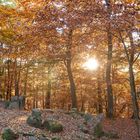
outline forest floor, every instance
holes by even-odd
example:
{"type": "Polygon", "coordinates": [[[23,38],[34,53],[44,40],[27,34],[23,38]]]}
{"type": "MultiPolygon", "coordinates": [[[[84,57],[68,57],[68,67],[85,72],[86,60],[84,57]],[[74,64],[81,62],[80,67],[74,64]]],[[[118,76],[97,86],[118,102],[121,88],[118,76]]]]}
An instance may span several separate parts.
{"type": "Polygon", "coordinates": [[[140,138],[138,138],[136,127],[134,121],[135,120],[124,118],[120,118],[112,120],[105,119],[103,122],[103,124],[104,130],[108,132],[109,131],[117,132],[117,133],[119,137],[119,139],[117,140],[140,140],[140,138]]]}
{"type": "MultiPolygon", "coordinates": [[[[34,128],[27,125],[26,122],[27,117],[30,115],[30,112],[26,111],[24,111],[10,110],[4,109],[0,107],[0,133],[1,133],[3,128],[9,127],[13,129],[13,130],[17,132],[17,131],[28,132],[39,132],[40,130],[34,128]]],[[[118,134],[119,138],[118,140],[139,140],[139,138],[137,136],[136,128],[134,123],[133,120],[129,119],[121,119],[109,120],[105,119],[103,122],[103,127],[106,132],[111,131],[116,132],[118,134]]],[[[69,125],[69,130],[67,131],[70,131],[76,128],[72,128],[73,125],[69,125]]],[[[107,138],[100,138],[100,140],[107,140],[107,138]]],[[[67,138],[68,133],[64,132],[63,132],[67,138]]],[[[60,138],[61,137],[63,134],[60,134],[60,138]]],[[[65,124],[65,120],[63,117],[64,122],[65,124]]],[[[21,140],[20,138],[19,140],[21,140]]],[[[75,140],[74,138],[73,140],[75,140]]]]}

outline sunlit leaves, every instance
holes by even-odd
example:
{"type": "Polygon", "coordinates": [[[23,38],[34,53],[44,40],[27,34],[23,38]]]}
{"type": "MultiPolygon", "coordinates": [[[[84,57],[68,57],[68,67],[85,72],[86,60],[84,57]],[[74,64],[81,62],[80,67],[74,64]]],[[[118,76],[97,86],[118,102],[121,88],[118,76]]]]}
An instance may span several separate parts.
{"type": "Polygon", "coordinates": [[[0,4],[7,7],[15,8],[16,6],[16,1],[14,0],[0,0],[0,4]]]}

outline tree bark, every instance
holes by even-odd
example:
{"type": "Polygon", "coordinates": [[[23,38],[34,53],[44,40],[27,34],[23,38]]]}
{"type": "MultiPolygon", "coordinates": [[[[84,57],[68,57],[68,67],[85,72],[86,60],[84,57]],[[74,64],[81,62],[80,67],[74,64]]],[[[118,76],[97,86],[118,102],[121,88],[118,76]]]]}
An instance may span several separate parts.
{"type": "Polygon", "coordinates": [[[68,42],[66,43],[68,43],[66,47],[67,47],[66,57],[66,61],[64,62],[66,62],[66,66],[68,75],[68,77],[70,84],[70,92],[72,104],[72,108],[77,108],[77,101],[76,92],[76,88],[74,80],[71,66],[72,60],[71,52],[72,42],[72,37],[73,31],[70,29],[68,36],[68,42]]]}
{"type": "Polygon", "coordinates": [[[135,83],[135,79],[134,75],[133,66],[135,59],[134,61],[135,48],[132,35],[132,32],[130,32],[128,33],[129,37],[131,46],[130,57],[128,58],[130,58],[128,62],[129,64],[129,73],[130,81],[131,95],[133,107],[134,115],[135,122],[137,127],[138,135],[140,138],[140,131],[139,116],[139,107],[137,99],[136,90],[135,83]]]}
{"type": "Polygon", "coordinates": [[[98,99],[98,113],[103,113],[102,99],[102,94],[101,96],[102,92],[101,87],[101,83],[100,79],[101,79],[100,75],[99,71],[100,73],[100,67],[99,70],[97,77],[97,85],[98,99]]]}
{"type": "Polygon", "coordinates": [[[17,64],[17,60],[15,60],[15,96],[19,96],[19,85],[20,79],[21,67],[21,63],[20,61],[19,70],[17,64]]]}
{"type": "Polygon", "coordinates": [[[45,108],[50,109],[50,104],[51,90],[51,66],[48,65],[48,80],[47,87],[47,91],[45,99],[45,108]]]}
{"type": "Polygon", "coordinates": [[[140,130],[139,115],[139,109],[136,93],[135,80],[133,68],[133,65],[135,61],[134,57],[135,51],[135,47],[133,41],[132,34],[131,30],[128,34],[130,41],[131,48],[130,49],[130,53],[128,50],[124,40],[120,31],[119,32],[120,38],[123,44],[124,50],[126,54],[127,59],[129,67],[129,78],[130,86],[131,94],[132,104],[134,116],[135,121],[137,129],[138,135],[140,138],[140,130]]]}
{"type": "Polygon", "coordinates": [[[70,84],[70,89],[72,104],[72,108],[77,108],[77,104],[76,93],[76,89],[73,76],[71,66],[71,61],[69,60],[67,60],[67,68],[68,76],[70,84]]]}
{"type": "Polygon", "coordinates": [[[24,86],[24,96],[26,96],[27,88],[28,75],[29,71],[29,67],[27,65],[26,73],[25,73],[24,86]]]}
{"type": "MultiPolygon", "coordinates": [[[[113,118],[113,100],[112,85],[111,75],[112,63],[112,48],[113,50],[112,37],[110,27],[110,21],[108,21],[107,34],[108,47],[107,62],[106,73],[106,77],[107,93],[107,117],[109,118],[113,118]]],[[[106,2],[108,13],[108,20],[110,20],[111,9],[110,4],[110,0],[106,0],[106,2]]]]}
{"type": "Polygon", "coordinates": [[[135,122],[137,127],[138,135],[140,138],[140,131],[139,116],[139,108],[137,100],[136,91],[135,84],[135,80],[134,76],[133,67],[130,63],[129,66],[129,71],[130,83],[131,93],[132,103],[133,107],[134,115],[135,122]]]}
{"type": "Polygon", "coordinates": [[[7,81],[7,87],[6,96],[6,100],[10,100],[11,98],[12,85],[13,75],[11,73],[11,67],[10,69],[11,62],[9,59],[7,62],[7,76],[8,74],[7,81]]]}

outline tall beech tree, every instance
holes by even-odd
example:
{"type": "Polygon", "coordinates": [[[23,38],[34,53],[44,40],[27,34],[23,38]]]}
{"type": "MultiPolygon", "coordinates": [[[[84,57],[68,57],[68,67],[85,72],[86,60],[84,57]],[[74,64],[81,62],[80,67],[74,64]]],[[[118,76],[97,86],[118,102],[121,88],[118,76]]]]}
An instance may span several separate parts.
{"type": "Polygon", "coordinates": [[[105,0],[107,8],[108,21],[107,28],[107,35],[108,49],[107,60],[106,75],[107,92],[107,99],[108,97],[107,103],[108,107],[107,108],[107,115],[109,118],[113,118],[113,99],[112,84],[111,72],[112,70],[112,56],[113,44],[112,39],[111,26],[110,22],[111,18],[111,11],[112,13],[111,6],[111,1],[109,0],[105,0]]]}
{"type": "Polygon", "coordinates": [[[136,51],[135,53],[136,46],[134,44],[132,34],[132,30],[129,31],[126,31],[130,42],[130,50],[128,50],[128,48],[126,44],[125,39],[124,39],[122,34],[119,30],[120,39],[122,42],[126,56],[128,62],[129,72],[129,78],[131,93],[132,102],[134,117],[138,132],[139,138],[140,136],[140,131],[139,116],[139,107],[137,99],[137,96],[135,83],[134,68],[133,69],[134,64],[138,58],[140,54],[139,52],[135,58],[135,55],[136,51]]]}
{"type": "MultiPolygon", "coordinates": [[[[118,37],[121,42],[123,46],[126,57],[126,59],[128,63],[128,69],[129,77],[130,91],[131,95],[132,105],[134,116],[135,122],[137,127],[139,138],[140,136],[140,132],[139,115],[139,106],[137,98],[136,87],[135,80],[134,69],[134,65],[135,63],[138,59],[140,55],[139,51],[138,50],[138,45],[140,44],[136,43],[138,42],[134,43],[134,38],[133,34],[133,33],[138,34],[137,24],[138,19],[137,18],[138,13],[137,8],[137,4],[135,5],[130,5],[128,4],[124,9],[124,5],[121,6],[121,14],[119,18],[119,16],[115,19],[116,25],[116,30],[118,33],[118,37]],[[127,17],[127,21],[125,20],[127,17]],[[120,19],[121,16],[121,21],[120,19]],[[127,13],[129,14],[126,14],[127,13]]],[[[137,41],[138,39],[139,38],[135,38],[137,41]]],[[[118,12],[119,14],[120,10],[120,8],[118,12]]]]}

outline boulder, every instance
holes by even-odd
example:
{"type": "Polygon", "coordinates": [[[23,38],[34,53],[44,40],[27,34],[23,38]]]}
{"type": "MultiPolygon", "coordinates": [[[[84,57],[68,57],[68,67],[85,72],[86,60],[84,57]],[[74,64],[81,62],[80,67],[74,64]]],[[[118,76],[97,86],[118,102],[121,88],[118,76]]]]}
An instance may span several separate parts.
{"type": "Polygon", "coordinates": [[[7,109],[9,107],[10,103],[10,101],[5,101],[4,104],[4,108],[7,109]]]}
{"type": "Polygon", "coordinates": [[[83,115],[83,116],[86,122],[92,121],[94,119],[93,115],[92,115],[88,113],[86,114],[83,115]]]}
{"type": "Polygon", "coordinates": [[[19,109],[19,102],[17,102],[13,101],[15,102],[10,102],[9,107],[8,105],[8,109],[19,109]]]}
{"type": "Polygon", "coordinates": [[[41,117],[41,111],[38,109],[32,109],[32,116],[36,117],[38,117],[36,118],[41,117]]]}
{"type": "Polygon", "coordinates": [[[5,108],[12,109],[24,109],[25,105],[25,97],[23,96],[12,96],[11,99],[11,101],[8,101],[5,106],[5,108]]]}
{"type": "Polygon", "coordinates": [[[5,140],[16,140],[18,137],[18,135],[14,133],[11,129],[7,128],[5,128],[2,133],[2,139],[5,140]]]}
{"type": "Polygon", "coordinates": [[[40,128],[42,127],[42,122],[41,113],[39,109],[34,109],[33,108],[32,113],[27,119],[27,124],[28,124],[33,127],[40,128]]]}
{"type": "Polygon", "coordinates": [[[36,117],[31,115],[31,117],[30,115],[27,119],[27,124],[33,127],[37,128],[41,128],[42,124],[42,120],[41,117],[36,117]]]}
{"type": "Polygon", "coordinates": [[[15,102],[19,100],[19,97],[17,96],[12,96],[11,98],[11,102],[15,102]]]}
{"type": "Polygon", "coordinates": [[[38,139],[34,136],[31,136],[27,139],[30,140],[36,140],[38,139]]]}
{"type": "Polygon", "coordinates": [[[50,140],[60,140],[60,138],[56,137],[54,137],[50,140]]]}
{"type": "Polygon", "coordinates": [[[24,109],[25,105],[25,97],[23,96],[19,96],[19,107],[20,109],[24,109]]]}
{"type": "Polygon", "coordinates": [[[82,132],[86,134],[90,132],[89,131],[87,127],[85,125],[81,124],[80,126],[79,124],[79,127],[82,132]]]}
{"type": "Polygon", "coordinates": [[[63,127],[61,123],[57,121],[51,120],[45,120],[42,125],[43,127],[44,128],[45,128],[54,133],[57,133],[63,131],[63,127]]]}
{"type": "Polygon", "coordinates": [[[44,136],[40,136],[39,139],[40,140],[50,140],[50,139],[44,136]]]}
{"type": "Polygon", "coordinates": [[[58,137],[54,137],[50,140],[60,140],[60,138],[58,137]]]}

